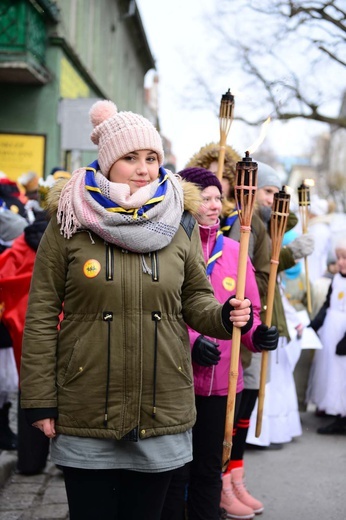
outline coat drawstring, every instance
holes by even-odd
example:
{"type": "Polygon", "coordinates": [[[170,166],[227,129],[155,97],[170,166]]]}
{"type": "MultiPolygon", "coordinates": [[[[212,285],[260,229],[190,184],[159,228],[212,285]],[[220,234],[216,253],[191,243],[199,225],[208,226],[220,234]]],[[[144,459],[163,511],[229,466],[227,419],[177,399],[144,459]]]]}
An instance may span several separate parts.
{"type": "Polygon", "coordinates": [[[161,312],[159,311],[156,311],[152,312],[152,319],[155,323],[155,327],[154,350],[154,355],[153,378],[153,400],[152,417],[154,418],[156,415],[156,390],[157,368],[157,362],[158,340],[158,323],[161,319],[161,312]]]}
{"type": "MultiPolygon", "coordinates": [[[[152,271],[148,265],[147,265],[144,254],[141,254],[141,261],[143,273],[147,274],[152,275],[152,271]]],[[[150,257],[150,254],[149,255],[150,257]]]]}
{"type": "Polygon", "coordinates": [[[108,423],[108,406],[109,396],[110,376],[110,358],[111,350],[110,346],[111,346],[110,338],[111,332],[110,328],[111,324],[111,321],[113,321],[113,313],[111,312],[103,312],[103,320],[107,322],[108,324],[108,331],[107,354],[107,366],[106,389],[105,411],[104,416],[104,426],[107,427],[108,423]]]}

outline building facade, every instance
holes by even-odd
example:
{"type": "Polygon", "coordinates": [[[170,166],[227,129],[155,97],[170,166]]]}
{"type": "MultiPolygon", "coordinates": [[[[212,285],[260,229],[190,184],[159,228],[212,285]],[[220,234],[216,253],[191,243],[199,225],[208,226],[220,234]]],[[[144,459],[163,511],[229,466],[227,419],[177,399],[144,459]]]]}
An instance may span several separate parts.
{"type": "Polygon", "coordinates": [[[88,110],[95,100],[101,98],[110,99],[115,102],[119,110],[130,110],[141,113],[158,126],[157,112],[146,101],[144,79],[147,72],[155,66],[135,0],[0,0],[0,170],[13,180],[26,171],[34,171],[45,178],[53,168],[58,166],[71,170],[94,159],[96,150],[90,140],[91,126],[88,117],[88,110]]]}

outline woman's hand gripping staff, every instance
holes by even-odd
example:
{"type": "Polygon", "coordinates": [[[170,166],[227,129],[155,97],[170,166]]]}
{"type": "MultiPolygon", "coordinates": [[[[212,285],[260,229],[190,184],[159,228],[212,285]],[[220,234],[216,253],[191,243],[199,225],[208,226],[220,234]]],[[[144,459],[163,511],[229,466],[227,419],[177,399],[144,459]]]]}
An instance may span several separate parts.
{"type": "Polygon", "coordinates": [[[250,329],[252,322],[252,315],[251,302],[247,299],[241,300],[234,298],[232,298],[228,301],[232,308],[230,312],[230,320],[235,327],[242,328],[250,323],[250,329]]]}

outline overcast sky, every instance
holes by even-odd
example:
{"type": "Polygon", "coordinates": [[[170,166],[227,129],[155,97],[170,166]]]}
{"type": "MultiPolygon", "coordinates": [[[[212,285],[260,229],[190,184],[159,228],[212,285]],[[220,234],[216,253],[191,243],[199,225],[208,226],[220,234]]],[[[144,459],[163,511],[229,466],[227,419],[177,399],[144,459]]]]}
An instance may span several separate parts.
{"type": "MultiPolygon", "coordinates": [[[[202,146],[212,141],[218,142],[220,138],[218,117],[210,106],[205,110],[190,110],[182,105],[182,95],[187,84],[189,59],[193,51],[197,60],[210,43],[203,18],[211,5],[210,0],[176,0],[169,2],[162,0],[137,0],[138,6],[151,50],[154,57],[159,75],[159,111],[162,134],[172,141],[173,153],[177,156],[177,170],[184,168],[187,161],[202,146]],[[186,50],[189,46],[190,56],[187,60],[186,50]]],[[[270,124],[266,141],[273,146],[277,155],[287,156],[303,154],[310,145],[311,136],[321,132],[325,129],[317,123],[306,123],[300,119],[284,124],[277,122],[270,124]]],[[[239,122],[233,121],[227,143],[232,145],[242,156],[260,134],[260,128],[250,128],[239,122]]],[[[218,107],[222,96],[230,87],[232,92],[241,86],[229,84],[229,78],[217,78],[222,86],[217,103],[218,107]]],[[[235,113],[237,109],[237,103],[235,103],[235,113]]]]}

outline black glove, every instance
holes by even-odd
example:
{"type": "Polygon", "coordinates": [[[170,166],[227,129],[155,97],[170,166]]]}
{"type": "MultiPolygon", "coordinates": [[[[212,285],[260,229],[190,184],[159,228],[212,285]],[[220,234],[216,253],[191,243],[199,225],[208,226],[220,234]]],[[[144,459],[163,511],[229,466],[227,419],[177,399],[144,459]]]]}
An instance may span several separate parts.
{"type": "Polygon", "coordinates": [[[265,350],[269,351],[277,349],[278,344],[279,334],[277,329],[274,325],[269,328],[264,324],[260,324],[256,329],[253,334],[252,338],[255,348],[259,351],[265,350]]]}
{"type": "MultiPolygon", "coordinates": [[[[235,308],[231,305],[230,300],[236,296],[234,295],[227,299],[227,301],[223,304],[222,311],[222,319],[223,325],[227,331],[231,334],[233,333],[233,324],[230,320],[230,312],[235,308]]],[[[247,324],[241,327],[241,335],[246,334],[252,328],[253,324],[253,309],[251,303],[250,308],[250,316],[247,324]]]]}
{"type": "Polygon", "coordinates": [[[199,335],[195,341],[192,350],[192,360],[199,365],[207,367],[217,365],[220,359],[221,355],[220,351],[218,349],[218,344],[211,341],[206,338],[202,335],[199,335]]]}
{"type": "Polygon", "coordinates": [[[346,355],[346,333],[345,336],[337,343],[336,348],[336,354],[340,356],[342,356],[346,355]]]}

